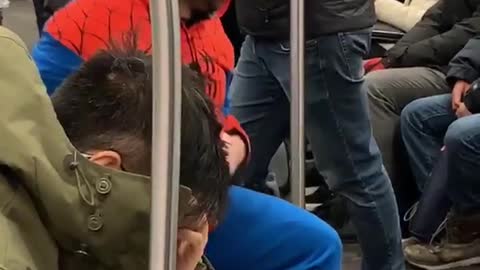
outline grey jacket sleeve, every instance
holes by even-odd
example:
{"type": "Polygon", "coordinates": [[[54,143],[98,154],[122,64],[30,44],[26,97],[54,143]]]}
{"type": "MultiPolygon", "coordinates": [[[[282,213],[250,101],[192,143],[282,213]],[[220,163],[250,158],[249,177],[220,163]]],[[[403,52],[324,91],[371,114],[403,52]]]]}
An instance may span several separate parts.
{"type": "Polygon", "coordinates": [[[448,82],[452,84],[459,80],[463,80],[467,82],[471,83],[480,77],[480,36],[476,36],[475,38],[470,39],[466,45],[450,62],[447,77],[448,82]]]}

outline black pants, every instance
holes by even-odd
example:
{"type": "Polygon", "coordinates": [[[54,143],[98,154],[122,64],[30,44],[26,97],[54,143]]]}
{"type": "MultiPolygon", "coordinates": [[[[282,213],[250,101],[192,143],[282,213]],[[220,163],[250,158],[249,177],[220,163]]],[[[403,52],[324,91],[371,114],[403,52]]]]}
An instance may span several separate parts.
{"type": "Polygon", "coordinates": [[[45,23],[50,18],[53,13],[54,12],[45,7],[45,1],[43,0],[33,0],[34,8],[36,16],[37,25],[39,33],[40,35],[42,31],[45,23]]]}

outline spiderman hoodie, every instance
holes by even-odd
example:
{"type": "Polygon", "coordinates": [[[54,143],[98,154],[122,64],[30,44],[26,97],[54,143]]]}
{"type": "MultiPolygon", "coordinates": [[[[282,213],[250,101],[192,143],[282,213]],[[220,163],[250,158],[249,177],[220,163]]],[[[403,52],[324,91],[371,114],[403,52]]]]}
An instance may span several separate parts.
{"type": "MultiPolygon", "coordinates": [[[[77,70],[81,64],[95,54],[98,50],[107,49],[113,44],[120,42],[126,38],[127,33],[136,33],[136,48],[147,53],[151,53],[152,48],[149,0],[125,0],[121,1],[101,0],[74,0],[55,13],[46,24],[40,39],[33,50],[32,55],[49,94],[53,93],[66,77],[77,70]]],[[[234,48],[225,33],[220,19],[227,9],[231,0],[225,0],[224,4],[211,18],[192,23],[182,22],[181,29],[181,44],[182,62],[203,74],[207,79],[206,93],[210,96],[218,110],[218,115],[226,133],[240,135],[247,146],[247,153],[251,152],[247,135],[234,117],[228,114],[228,100],[227,90],[234,64],[234,48]]]]}

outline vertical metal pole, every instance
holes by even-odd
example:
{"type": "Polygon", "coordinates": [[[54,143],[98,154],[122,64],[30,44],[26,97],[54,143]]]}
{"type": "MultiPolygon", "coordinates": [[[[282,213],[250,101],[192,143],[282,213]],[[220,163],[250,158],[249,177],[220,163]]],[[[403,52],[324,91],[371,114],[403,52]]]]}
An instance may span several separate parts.
{"type": "Polygon", "coordinates": [[[291,196],[292,203],[301,207],[305,206],[305,178],[304,167],[305,152],[304,115],[304,71],[305,67],[304,62],[304,46],[305,42],[304,21],[304,0],[291,0],[290,5],[291,9],[290,22],[291,54],[290,52],[291,62],[291,136],[291,196]]]}
{"type": "Polygon", "coordinates": [[[176,270],[176,253],[179,185],[180,151],[181,101],[181,83],[180,28],[178,0],[151,0],[150,8],[152,29],[153,57],[153,105],[152,172],[152,187],[150,257],[150,270],[176,270]]]}

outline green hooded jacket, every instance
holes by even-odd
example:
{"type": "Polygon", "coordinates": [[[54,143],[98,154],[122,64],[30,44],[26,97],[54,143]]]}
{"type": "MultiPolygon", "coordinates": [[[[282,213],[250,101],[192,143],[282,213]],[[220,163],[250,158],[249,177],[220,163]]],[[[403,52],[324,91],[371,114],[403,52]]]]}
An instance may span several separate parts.
{"type": "MultiPolygon", "coordinates": [[[[27,270],[112,269],[119,270],[148,269],[150,194],[150,178],[113,170],[93,164],[80,155],[70,143],[58,121],[44,86],[25,45],[18,36],[5,28],[0,27],[0,221],[0,270],[27,270]]],[[[181,194],[181,202],[186,197],[181,194]]]]}

